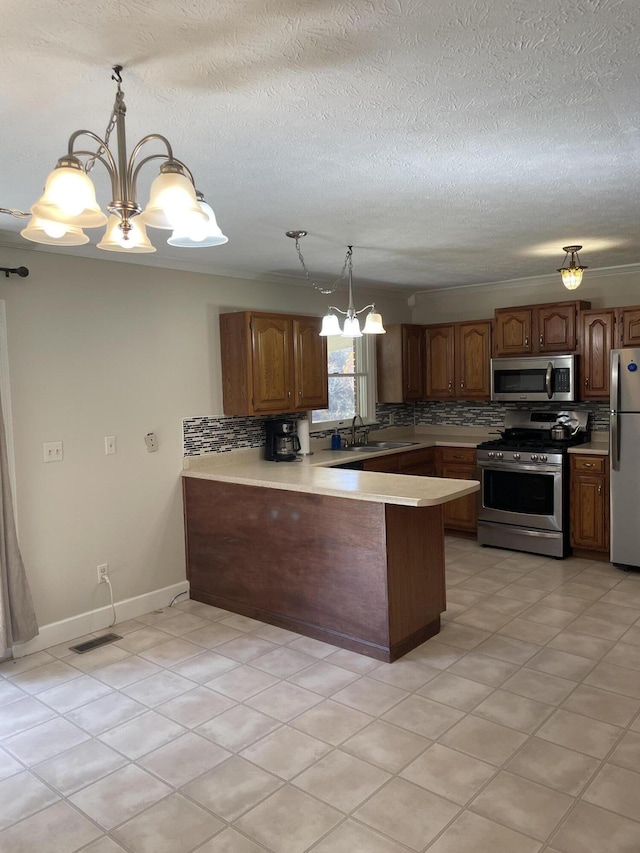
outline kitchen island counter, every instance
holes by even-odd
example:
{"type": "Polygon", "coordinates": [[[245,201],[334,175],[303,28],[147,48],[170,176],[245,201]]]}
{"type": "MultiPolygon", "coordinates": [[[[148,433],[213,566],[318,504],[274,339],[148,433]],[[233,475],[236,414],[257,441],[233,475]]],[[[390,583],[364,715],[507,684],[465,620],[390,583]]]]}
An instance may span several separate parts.
{"type": "MultiPolygon", "coordinates": [[[[191,598],[385,661],[393,661],[440,631],[440,613],[446,609],[444,566],[443,504],[479,490],[479,482],[338,469],[332,466],[348,460],[410,450],[403,448],[368,454],[319,452],[298,462],[264,462],[255,451],[235,452],[233,460],[198,459],[183,475],[188,576],[191,598]]],[[[432,446],[432,441],[414,446],[432,446]]]]}

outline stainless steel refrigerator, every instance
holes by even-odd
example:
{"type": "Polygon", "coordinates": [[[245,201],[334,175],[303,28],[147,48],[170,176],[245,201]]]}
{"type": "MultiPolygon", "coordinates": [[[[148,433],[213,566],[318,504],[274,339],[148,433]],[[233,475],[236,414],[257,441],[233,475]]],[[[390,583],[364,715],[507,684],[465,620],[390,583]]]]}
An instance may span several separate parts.
{"type": "Polygon", "coordinates": [[[611,561],[618,564],[640,567],[640,348],[626,348],[611,351],[610,444],[610,515],[611,561]]]}

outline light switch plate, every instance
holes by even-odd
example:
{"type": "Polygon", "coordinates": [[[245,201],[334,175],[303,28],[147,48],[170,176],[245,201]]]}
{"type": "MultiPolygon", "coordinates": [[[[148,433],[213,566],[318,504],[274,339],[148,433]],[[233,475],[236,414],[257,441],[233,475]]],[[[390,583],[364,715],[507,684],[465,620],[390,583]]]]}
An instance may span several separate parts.
{"type": "Polygon", "coordinates": [[[63,441],[57,441],[55,442],[47,442],[43,443],[43,457],[45,463],[61,461],[63,460],[63,441]]]}

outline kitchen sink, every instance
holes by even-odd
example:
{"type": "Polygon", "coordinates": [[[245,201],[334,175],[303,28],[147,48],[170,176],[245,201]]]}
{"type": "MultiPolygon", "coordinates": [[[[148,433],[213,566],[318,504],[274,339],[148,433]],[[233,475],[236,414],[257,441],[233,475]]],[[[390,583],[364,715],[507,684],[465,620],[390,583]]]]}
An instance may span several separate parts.
{"type": "Polygon", "coordinates": [[[370,452],[378,450],[384,450],[397,449],[416,445],[420,442],[406,441],[371,441],[364,444],[348,445],[342,448],[343,451],[354,452],[370,452]]]}

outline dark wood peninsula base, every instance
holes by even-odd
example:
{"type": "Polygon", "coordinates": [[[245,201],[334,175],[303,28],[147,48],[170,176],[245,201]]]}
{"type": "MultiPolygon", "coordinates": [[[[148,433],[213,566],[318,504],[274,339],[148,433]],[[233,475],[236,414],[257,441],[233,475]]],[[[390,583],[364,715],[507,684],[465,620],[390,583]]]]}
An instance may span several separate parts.
{"type": "Polygon", "coordinates": [[[445,608],[444,551],[442,505],[411,507],[186,477],[183,481],[188,575],[191,598],[269,623],[384,661],[393,662],[440,630],[440,614],[445,608]]]}

